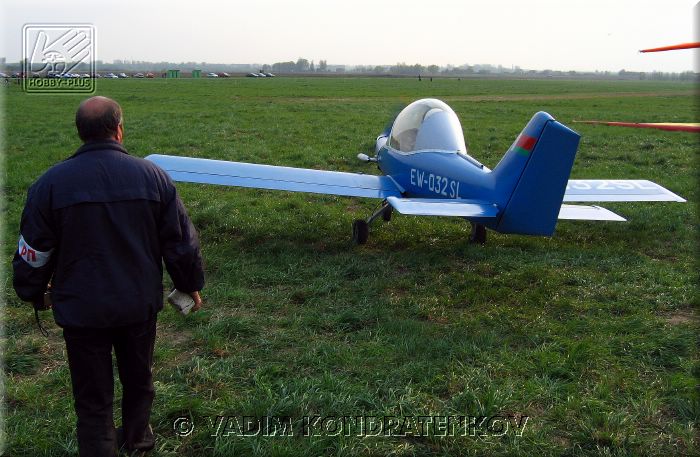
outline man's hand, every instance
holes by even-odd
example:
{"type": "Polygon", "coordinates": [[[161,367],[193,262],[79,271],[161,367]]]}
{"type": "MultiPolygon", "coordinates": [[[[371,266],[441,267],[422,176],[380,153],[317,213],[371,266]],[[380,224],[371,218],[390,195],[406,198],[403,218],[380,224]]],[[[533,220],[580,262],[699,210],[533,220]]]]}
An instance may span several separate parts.
{"type": "Polygon", "coordinates": [[[34,310],[42,311],[52,309],[53,303],[52,304],[51,287],[51,283],[49,283],[45,292],[43,295],[42,299],[33,303],[34,310]]]}
{"type": "Polygon", "coordinates": [[[51,309],[53,305],[52,300],[50,289],[50,284],[49,287],[45,293],[44,292],[43,301],[44,309],[51,309]]]}
{"type": "Polygon", "coordinates": [[[194,301],[194,306],[191,311],[195,311],[199,310],[202,306],[202,300],[200,295],[198,291],[196,291],[189,294],[194,301]]]}

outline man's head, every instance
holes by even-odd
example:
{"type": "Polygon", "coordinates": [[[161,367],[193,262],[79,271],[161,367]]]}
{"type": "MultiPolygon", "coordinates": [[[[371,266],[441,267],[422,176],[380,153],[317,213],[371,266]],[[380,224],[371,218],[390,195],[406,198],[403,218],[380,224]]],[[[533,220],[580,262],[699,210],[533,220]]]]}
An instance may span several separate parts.
{"type": "Polygon", "coordinates": [[[106,97],[96,96],[85,100],[81,103],[77,111],[75,120],[79,136],[83,142],[88,142],[104,140],[114,140],[121,143],[123,135],[122,116],[122,110],[118,103],[113,100],[106,97]]]}

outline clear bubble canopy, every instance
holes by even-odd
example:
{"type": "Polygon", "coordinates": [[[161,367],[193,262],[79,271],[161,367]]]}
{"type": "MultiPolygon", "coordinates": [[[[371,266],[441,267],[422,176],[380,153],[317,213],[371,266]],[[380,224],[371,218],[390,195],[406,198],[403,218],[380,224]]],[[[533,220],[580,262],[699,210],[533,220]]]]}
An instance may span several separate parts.
{"type": "Polygon", "coordinates": [[[412,103],[403,109],[396,118],[393,124],[388,145],[393,149],[405,153],[411,153],[421,151],[434,151],[467,154],[467,150],[461,125],[457,116],[448,105],[438,99],[422,99],[412,103]]]}

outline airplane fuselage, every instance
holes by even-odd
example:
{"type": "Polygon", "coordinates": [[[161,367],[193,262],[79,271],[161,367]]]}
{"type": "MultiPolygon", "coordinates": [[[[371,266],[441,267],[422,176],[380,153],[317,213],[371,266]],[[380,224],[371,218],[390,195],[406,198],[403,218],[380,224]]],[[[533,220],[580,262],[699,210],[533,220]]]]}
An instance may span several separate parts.
{"type": "Polygon", "coordinates": [[[486,167],[470,157],[452,152],[434,151],[423,151],[412,153],[403,153],[393,150],[386,145],[386,137],[380,137],[377,141],[377,165],[384,174],[390,176],[402,189],[404,196],[411,198],[430,198],[479,200],[492,196],[495,183],[491,171],[486,167]]]}

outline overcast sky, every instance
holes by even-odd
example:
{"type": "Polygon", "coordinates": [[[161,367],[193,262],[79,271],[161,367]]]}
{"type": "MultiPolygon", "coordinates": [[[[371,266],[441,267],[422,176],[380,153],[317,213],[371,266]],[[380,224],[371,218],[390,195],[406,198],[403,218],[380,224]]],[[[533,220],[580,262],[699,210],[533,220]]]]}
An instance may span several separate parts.
{"type": "Polygon", "coordinates": [[[330,64],[393,64],[397,62],[445,65],[490,64],[529,69],[637,71],[697,71],[697,50],[647,54],[638,54],[639,49],[698,40],[694,26],[697,0],[420,0],[354,0],[338,2],[331,0],[244,0],[196,0],[185,2],[166,0],[76,0],[70,1],[1,0],[2,36],[0,52],[9,62],[21,59],[22,25],[29,23],[90,23],[96,27],[96,59],[224,63],[271,63],[305,58],[317,61],[324,58],[330,64]]]}

